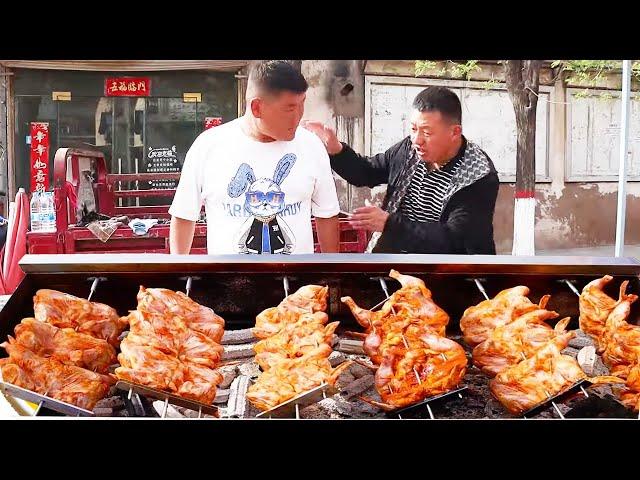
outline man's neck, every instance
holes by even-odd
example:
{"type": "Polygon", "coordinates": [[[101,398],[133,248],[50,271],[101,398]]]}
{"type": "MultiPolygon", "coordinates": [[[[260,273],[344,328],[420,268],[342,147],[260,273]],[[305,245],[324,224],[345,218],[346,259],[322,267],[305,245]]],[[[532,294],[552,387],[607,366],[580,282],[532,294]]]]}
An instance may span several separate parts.
{"type": "Polygon", "coordinates": [[[275,139],[264,134],[258,129],[255,119],[251,114],[245,113],[241,120],[241,128],[244,133],[251,138],[259,142],[266,143],[275,141],[275,139]]]}
{"type": "Polygon", "coordinates": [[[462,136],[451,148],[444,157],[444,159],[439,161],[430,163],[428,164],[429,170],[438,170],[442,168],[457,156],[463,144],[462,136]]]}

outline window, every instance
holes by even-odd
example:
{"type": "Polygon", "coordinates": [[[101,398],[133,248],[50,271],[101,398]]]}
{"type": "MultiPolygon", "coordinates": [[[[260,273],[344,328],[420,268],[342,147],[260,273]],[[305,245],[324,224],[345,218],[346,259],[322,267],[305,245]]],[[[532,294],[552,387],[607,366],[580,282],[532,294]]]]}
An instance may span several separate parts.
{"type": "MultiPolygon", "coordinates": [[[[144,173],[180,171],[187,151],[197,136],[203,131],[206,117],[221,117],[223,123],[237,118],[237,83],[233,73],[187,71],[140,73],[47,71],[17,69],[14,80],[15,101],[14,150],[16,186],[30,189],[30,170],[28,136],[30,122],[50,122],[50,184],[53,185],[53,159],[58,148],[71,147],[98,150],[104,153],[109,173],[144,173]],[[151,80],[151,97],[104,97],[104,78],[114,76],[148,76],[151,80]],[[71,91],[71,101],[52,101],[52,91],[71,91]],[[202,102],[197,103],[183,102],[184,92],[201,92],[202,102]],[[159,156],[162,151],[165,160],[149,162],[150,158],[159,156]]],[[[154,198],[122,198],[123,205],[149,205],[158,204],[154,198]]],[[[155,185],[120,185],[123,189],[172,188],[168,182],[155,185]]],[[[168,203],[165,197],[159,204],[168,203]]]]}
{"type": "MultiPolygon", "coordinates": [[[[567,168],[566,180],[570,182],[591,181],[617,181],[619,170],[620,142],[620,123],[621,109],[620,92],[591,90],[591,95],[583,97],[578,94],[584,89],[568,89],[567,130],[568,137],[567,146],[567,168]]],[[[640,100],[632,98],[629,115],[629,149],[631,153],[627,166],[628,180],[640,181],[640,100]]]]}

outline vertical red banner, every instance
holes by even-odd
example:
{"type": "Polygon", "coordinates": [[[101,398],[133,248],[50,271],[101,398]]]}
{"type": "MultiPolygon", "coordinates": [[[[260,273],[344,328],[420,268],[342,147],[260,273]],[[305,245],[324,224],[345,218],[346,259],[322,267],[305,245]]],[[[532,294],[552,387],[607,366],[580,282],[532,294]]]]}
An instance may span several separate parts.
{"type": "Polygon", "coordinates": [[[218,126],[222,124],[222,117],[205,117],[204,127],[205,129],[206,130],[213,127],[218,126]]]}
{"type": "Polygon", "coordinates": [[[41,192],[49,190],[49,145],[50,141],[49,132],[49,123],[41,122],[31,122],[30,127],[31,134],[30,137],[31,147],[30,151],[31,175],[31,192],[41,192]]]}

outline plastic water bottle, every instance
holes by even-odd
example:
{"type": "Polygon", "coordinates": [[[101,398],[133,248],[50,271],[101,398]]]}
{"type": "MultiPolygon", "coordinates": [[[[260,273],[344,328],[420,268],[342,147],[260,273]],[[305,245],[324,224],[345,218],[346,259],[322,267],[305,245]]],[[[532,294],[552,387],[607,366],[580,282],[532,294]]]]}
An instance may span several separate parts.
{"type": "Polygon", "coordinates": [[[41,224],[41,211],[40,204],[41,206],[40,196],[40,192],[33,192],[30,202],[30,216],[31,232],[40,232],[42,227],[41,224]]]}
{"type": "Polygon", "coordinates": [[[41,232],[56,232],[56,216],[55,207],[54,192],[43,192],[40,195],[41,200],[40,213],[41,232]]]}

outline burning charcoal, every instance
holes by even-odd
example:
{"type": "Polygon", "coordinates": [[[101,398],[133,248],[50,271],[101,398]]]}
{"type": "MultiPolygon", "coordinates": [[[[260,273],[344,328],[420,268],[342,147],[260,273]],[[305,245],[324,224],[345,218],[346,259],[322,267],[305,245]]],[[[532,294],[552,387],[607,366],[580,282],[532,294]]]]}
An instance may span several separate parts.
{"type": "Polygon", "coordinates": [[[355,411],[357,411],[357,417],[361,418],[374,417],[382,417],[385,413],[380,409],[362,400],[356,398],[351,400],[355,411]]]}
{"type": "Polygon", "coordinates": [[[141,417],[145,416],[145,410],[141,402],[141,400],[140,396],[136,393],[136,394],[132,395],[131,402],[134,408],[134,412],[136,416],[140,416],[141,417]]]}
{"type": "Polygon", "coordinates": [[[608,394],[603,395],[597,394],[590,389],[589,392],[589,397],[582,397],[573,402],[570,409],[565,416],[568,418],[636,418],[635,414],[628,410],[614,397],[608,394]]]}
{"type": "Polygon", "coordinates": [[[240,375],[244,375],[253,378],[257,378],[261,372],[257,363],[253,362],[249,362],[241,364],[237,368],[240,375]]]}
{"type": "Polygon", "coordinates": [[[484,409],[484,416],[488,418],[496,418],[505,417],[510,418],[512,417],[500,403],[491,396],[486,403],[484,409]]]}
{"type": "Polygon", "coordinates": [[[380,409],[368,403],[356,398],[349,400],[347,400],[340,395],[334,396],[337,411],[342,415],[352,418],[367,418],[381,413],[380,409]]]}
{"type": "Polygon", "coordinates": [[[121,409],[125,407],[124,401],[118,396],[112,396],[98,401],[95,407],[100,408],[121,409]]]}
{"type": "Polygon", "coordinates": [[[332,367],[336,367],[338,365],[342,363],[346,360],[346,356],[342,353],[338,351],[334,351],[329,355],[328,359],[332,367]]]}
{"type": "Polygon", "coordinates": [[[218,404],[227,402],[229,397],[230,389],[218,389],[216,392],[216,397],[215,395],[214,403],[218,404]]]}
{"type": "Polygon", "coordinates": [[[249,358],[255,356],[255,352],[253,349],[254,343],[249,344],[233,345],[228,345],[224,346],[224,351],[222,356],[222,360],[225,361],[237,359],[242,358],[249,358]]]}
{"type": "MultiPolygon", "coordinates": [[[[176,406],[173,405],[168,403],[165,418],[184,418],[185,416],[177,410],[176,406]]],[[[157,400],[153,402],[153,406],[158,415],[162,416],[165,406],[165,402],[161,400],[157,400]]]]}
{"type": "Polygon", "coordinates": [[[229,345],[242,344],[254,342],[257,340],[253,333],[251,328],[246,329],[236,330],[229,330],[225,331],[221,341],[222,345],[229,345]]]}
{"type": "Polygon", "coordinates": [[[109,417],[113,415],[114,411],[112,408],[104,407],[95,407],[93,411],[96,416],[101,417],[109,417]]]}
{"type": "Polygon", "coordinates": [[[596,358],[596,352],[595,347],[591,346],[586,346],[581,349],[576,356],[579,364],[583,371],[588,375],[592,375],[595,366],[596,358]]]}
{"type": "Polygon", "coordinates": [[[218,388],[223,389],[228,389],[232,382],[238,374],[237,365],[225,365],[227,366],[222,366],[218,368],[218,372],[223,376],[223,381],[218,386],[218,388]]]}
{"type": "Polygon", "coordinates": [[[230,387],[227,409],[227,416],[231,418],[242,418],[244,415],[246,410],[247,404],[246,396],[247,390],[250,384],[250,377],[241,375],[233,381],[230,387]]]}
{"type": "MultiPolygon", "coordinates": [[[[176,406],[175,406],[177,411],[185,417],[188,418],[199,418],[198,415],[199,415],[198,411],[192,410],[184,407],[176,406]]],[[[214,416],[205,414],[201,414],[200,418],[215,418],[214,416]]]]}
{"type": "Polygon", "coordinates": [[[318,404],[313,404],[305,408],[300,411],[300,418],[307,419],[328,419],[332,418],[330,413],[327,412],[323,407],[318,404]]]}
{"type": "Polygon", "coordinates": [[[125,409],[121,409],[123,410],[117,410],[113,412],[113,416],[116,417],[128,417],[130,416],[129,412],[125,409]]]}
{"type": "Polygon", "coordinates": [[[245,398],[245,410],[243,415],[242,418],[255,418],[261,411],[256,407],[252,404],[245,398]]]}
{"type": "Polygon", "coordinates": [[[300,413],[301,418],[342,418],[337,410],[336,401],[333,396],[330,398],[324,399],[301,410],[300,413]]]}
{"type": "Polygon", "coordinates": [[[375,372],[372,369],[357,363],[353,363],[349,368],[349,372],[356,378],[360,378],[372,375],[375,372]]]}
{"type": "Polygon", "coordinates": [[[563,349],[561,353],[564,355],[567,355],[572,357],[575,358],[577,357],[579,350],[575,348],[570,347],[570,346],[564,349],[563,349]]]}
{"type": "Polygon", "coordinates": [[[348,400],[355,396],[360,394],[368,389],[374,385],[374,375],[368,374],[350,383],[340,391],[340,396],[348,400]]]}
{"type": "Polygon", "coordinates": [[[363,354],[364,352],[362,347],[364,343],[360,340],[341,339],[336,349],[337,350],[346,353],[363,354]]]}
{"type": "Polygon", "coordinates": [[[569,342],[569,346],[575,348],[580,349],[586,346],[593,346],[594,344],[593,339],[583,332],[582,330],[578,329],[575,336],[569,342]]]}
{"type": "Polygon", "coordinates": [[[352,383],[356,380],[354,376],[350,373],[348,369],[339,374],[337,379],[335,383],[335,387],[339,390],[342,390],[352,383]]]}

